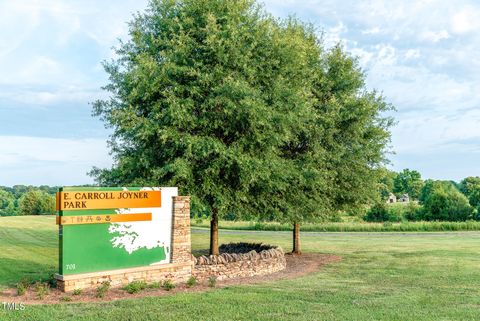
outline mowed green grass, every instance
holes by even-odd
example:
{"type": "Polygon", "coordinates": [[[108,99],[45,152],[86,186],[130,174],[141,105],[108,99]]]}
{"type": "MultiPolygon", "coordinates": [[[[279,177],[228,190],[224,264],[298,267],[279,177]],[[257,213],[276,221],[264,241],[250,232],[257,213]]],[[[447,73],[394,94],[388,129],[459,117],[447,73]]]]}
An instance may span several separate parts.
{"type": "MultiPolygon", "coordinates": [[[[0,320],[403,320],[480,320],[480,234],[476,232],[465,232],[460,235],[429,233],[405,236],[399,235],[364,234],[344,235],[335,234],[315,235],[304,233],[302,238],[304,251],[342,255],[343,260],[325,266],[317,272],[300,278],[252,285],[236,286],[199,293],[181,294],[155,298],[129,299],[112,302],[62,304],[43,306],[27,306],[24,311],[4,312],[0,304],[0,320]]],[[[4,258],[9,259],[11,264],[32,262],[32,266],[50,269],[56,262],[55,244],[56,232],[53,218],[26,218],[0,218],[0,269],[5,268],[4,258]],[[15,235],[2,231],[11,228],[12,223],[17,230],[15,235]],[[36,223],[41,227],[38,232],[34,232],[36,223]],[[22,234],[25,229],[28,238],[22,234]],[[35,240],[40,242],[34,248],[35,240]],[[5,237],[9,241],[5,247],[5,237]]],[[[250,241],[278,244],[289,250],[291,233],[277,232],[238,232],[230,235],[225,232],[221,234],[221,242],[250,241]]],[[[10,266],[9,273],[0,273],[0,284],[8,284],[25,272],[35,273],[24,266],[10,266]]],[[[192,233],[193,250],[197,253],[208,246],[208,233],[192,233]]]]}
{"type": "MultiPolygon", "coordinates": [[[[433,221],[403,222],[393,223],[389,222],[381,223],[346,221],[344,222],[307,223],[301,225],[301,230],[307,232],[412,232],[453,231],[480,231],[480,221],[452,222],[433,221]]],[[[220,229],[241,230],[278,231],[290,231],[293,225],[284,223],[270,222],[240,221],[224,221],[220,220],[219,225],[220,229]]],[[[209,220],[193,220],[192,226],[207,228],[211,225],[209,220]]],[[[344,219],[354,219],[351,217],[345,216],[344,219]]]]}
{"type": "Polygon", "coordinates": [[[56,268],[58,259],[58,228],[55,224],[55,216],[30,216],[26,217],[18,216],[11,217],[0,217],[0,290],[8,286],[12,286],[22,278],[36,279],[48,277],[49,273],[54,272],[56,268]]]}

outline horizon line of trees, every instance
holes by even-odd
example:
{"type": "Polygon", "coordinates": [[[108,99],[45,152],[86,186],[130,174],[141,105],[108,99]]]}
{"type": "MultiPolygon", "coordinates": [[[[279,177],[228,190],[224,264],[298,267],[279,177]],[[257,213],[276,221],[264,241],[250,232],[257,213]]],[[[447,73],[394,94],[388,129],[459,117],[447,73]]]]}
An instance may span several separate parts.
{"type": "Polygon", "coordinates": [[[32,215],[55,214],[56,206],[55,194],[59,188],[55,186],[53,187],[45,185],[38,186],[26,185],[15,185],[11,187],[0,186],[0,216],[32,215]]]}
{"type": "MultiPolygon", "coordinates": [[[[381,222],[386,221],[396,222],[404,220],[413,221],[451,221],[480,220],[480,176],[469,176],[459,181],[449,180],[437,180],[429,179],[423,180],[421,174],[415,170],[407,169],[397,172],[382,168],[378,184],[377,201],[366,200],[362,205],[367,207],[367,214],[363,217],[365,221],[381,222]],[[398,197],[408,193],[411,202],[402,208],[389,206],[387,202],[390,192],[398,197]]],[[[58,186],[43,185],[39,186],[25,185],[15,185],[10,187],[6,186],[0,186],[0,216],[30,215],[55,214],[55,194],[58,190],[58,186]]],[[[205,213],[196,209],[191,212],[192,217],[205,217],[205,213]]],[[[223,217],[227,220],[242,219],[231,212],[223,217]]],[[[276,217],[272,216],[262,219],[268,221],[274,221],[276,217]]],[[[325,215],[326,219],[336,219],[335,215],[325,215]]],[[[245,216],[242,218],[256,220],[255,216],[245,216]]],[[[97,186],[95,185],[81,185],[85,186],[97,186]]],[[[324,216],[319,220],[325,220],[324,216]]]]}
{"type": "Polygon", "coordinates": [[[420,173],[415,170],[411,170],[407,168],[398,173],[385,169],[379,183],[379,191],[380,201],[370,209],[364,218],[367,221],[399,221],[403,220],[416,221],[422,220],[429,221],[455,221],[480,220],[480,177],[476,176],[470,176],[465,178],[458,182],[451,180],[435,180],[431,179],[423,180],[420,173]],[[386,202],[390,194],[400,196],[407,193],[412,201],[410,205],[400,210],[391,206],[387,206],[386,202]]]}

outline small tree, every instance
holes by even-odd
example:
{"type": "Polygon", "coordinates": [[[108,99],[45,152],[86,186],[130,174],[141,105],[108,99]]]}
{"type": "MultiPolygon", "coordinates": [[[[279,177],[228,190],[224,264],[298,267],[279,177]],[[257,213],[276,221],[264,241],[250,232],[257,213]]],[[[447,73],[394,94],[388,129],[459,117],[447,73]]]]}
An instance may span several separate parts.
{"type": "Polygon", "coordinates": [[[19,215],[30,215],[51,214],[55,214],[55,198],[52,196],[44,192],[39,190],[31,189],[22,196],[19,201],[19,215]]]}
{"type": "Polygon", "coordinates": [[[14,205],[15,204],[15,200],[14,196],[10,193],[6,191],[2,190],[0,190],[0,216],[8,216],[15,215],[16,213],[16,209],[14,205]]]}
{"type": "Polygon", "coordinates": [[[429,193],[425,200],[423,210],[423,218],[430,221],[434,220],[443,221],[464,221],[473,218],[473,209],[470,205],[467,198],[451,185],[444,184],[440,183],[432,183],[429,193]]]}
{"type": "Polygon", "coordinates": [[[421,174],[415,170],[405,169],[397,175],[394,180],[394,193],[398,194],[402,194],[407,193],[411,199],[419,199],[421,191],[424,185],[424,183],[421,178],[421,174]]]}
{"type": "Polygon", "coordinates": [[[467,177],[460,182],[459,187],[460,191],[469,199],[469,202],[471,206],[476,207],[480,205],[480,177],[467,177]]]}
{"type": "Polygon", "coordinates": [[[394,192],[394,182],[397,175],[397,173],[393,171],[391,171],[385,168],[379,168],[378,173],[379,171],[379,180],[378,184],[379,198],[382,201],[386,201],[390,195],[390,194],[394,192]]]}
{"type": "Polygon", "coordinates": [[[385,222],[390,221],[389,211],[386,204],[382,203],[378,203],[373,206],[370,209],[367,213],[364,218],[365,221],[370,222],[385,222]]]}

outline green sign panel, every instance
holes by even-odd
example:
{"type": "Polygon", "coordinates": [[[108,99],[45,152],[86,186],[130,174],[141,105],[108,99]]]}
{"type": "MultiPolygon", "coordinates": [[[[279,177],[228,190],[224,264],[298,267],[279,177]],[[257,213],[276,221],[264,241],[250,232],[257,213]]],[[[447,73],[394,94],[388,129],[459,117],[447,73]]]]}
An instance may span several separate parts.
{"type": "Polygon", "coordinates": [[[178,195],[177,188],[139,187],[117,188],[94,188],[62,187],[57,194],[57,224],[59,224],[59,275],[67,275],[111,270],[169,263],[170,259],[172,219],[172,197],[178,195]]]}

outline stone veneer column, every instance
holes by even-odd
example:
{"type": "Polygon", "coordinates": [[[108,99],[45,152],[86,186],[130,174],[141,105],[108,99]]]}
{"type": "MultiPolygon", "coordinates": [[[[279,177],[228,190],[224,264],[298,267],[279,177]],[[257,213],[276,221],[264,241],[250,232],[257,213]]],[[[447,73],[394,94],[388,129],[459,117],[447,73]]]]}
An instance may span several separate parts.
{"type": "Polygon", "coordinates": [[[172,228],[171,263],[188,263],[192,262],[191,247],[190,218],[190,196],[173,196],[173,217],[172,228]]]}

